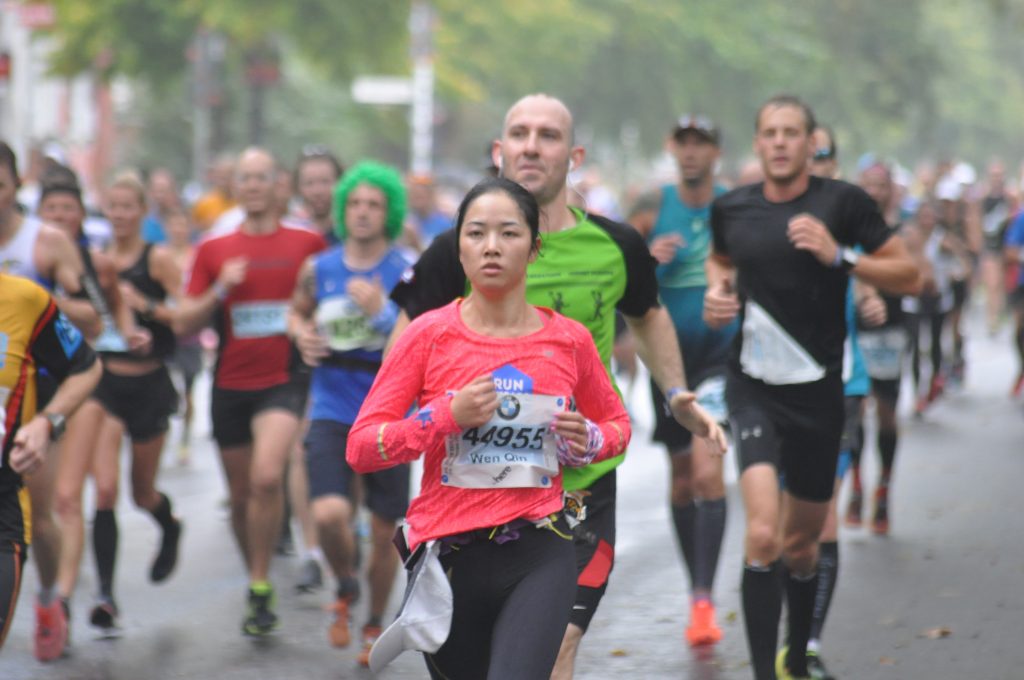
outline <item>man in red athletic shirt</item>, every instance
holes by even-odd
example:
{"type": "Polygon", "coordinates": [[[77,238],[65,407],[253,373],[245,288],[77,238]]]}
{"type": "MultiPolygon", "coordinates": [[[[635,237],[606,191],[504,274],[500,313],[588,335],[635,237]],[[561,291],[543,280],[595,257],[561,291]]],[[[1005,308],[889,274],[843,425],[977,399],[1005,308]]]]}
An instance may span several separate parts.
{"type": "Polygon", "coordinates": [[[202,242],[197,250],[175,329],[180,333],[193,333],[213,319],[221,339],[211,401],[214,438],[218,443],[229,486],[233,529],[247,565],[250,579],[249,610],[242,626],[244,634],[260,636],[268,633],[277,626],[273,590],[268,581],[270,560],[283,519],[283,473],[289,450],[297,436],[305,400],[305,383],[296,379],[292,371],[293,349],[286,335],[288,305],[302,261],[326,246],[320,234],[282,226],[274,202],[275,160],[266,150],[251,148],[239,158],[236,175],[238,198],[247,215],[237,231],[202,242]]]}

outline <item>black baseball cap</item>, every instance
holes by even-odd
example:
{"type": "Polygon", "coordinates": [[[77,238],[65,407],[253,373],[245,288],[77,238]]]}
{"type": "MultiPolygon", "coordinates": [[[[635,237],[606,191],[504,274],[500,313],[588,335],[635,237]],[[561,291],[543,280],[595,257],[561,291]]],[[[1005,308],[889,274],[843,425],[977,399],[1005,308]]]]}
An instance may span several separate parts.
{"type": "Polygon", "coordinates": [[[672,131],[672,135],[676,140],[681,139],[682,135],[687,132],[695,132],[706,140],[718,146],[720,142],[720,132],[711,119],[705,116],[700,115],[684,114],[677,119],[672,131]]]}

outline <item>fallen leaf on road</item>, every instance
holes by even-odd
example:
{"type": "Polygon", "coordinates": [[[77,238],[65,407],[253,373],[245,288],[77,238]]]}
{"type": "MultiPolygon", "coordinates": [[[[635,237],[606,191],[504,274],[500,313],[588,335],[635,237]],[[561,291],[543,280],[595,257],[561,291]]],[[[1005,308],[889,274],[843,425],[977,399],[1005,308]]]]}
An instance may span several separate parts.
{"type": "Polygon", "coordinates": [[[623,657],[628,656],[628,651],[620,649],[615,649],[611,651],[611,657],[623,657]]]}
{"type": "Polygon", "coordinates": [[[892,666],[896,665],[896,660],[891,657],[884,656],[879,659],[879,664],[886,666],[892,666]]]}
{"type": "Polygon", "coordinates": [[[948,637],[952,635],[952,630],[947,627],[934,627],[923,631],[918,635],[921,637],[934,640],[948,637]]]}
{"type": "Polygon", "coordinates": [[[725,617],[725,621],[730,624],[732,624],[736,622],[738,616],[736,611],[729,611],[725,617]]]}

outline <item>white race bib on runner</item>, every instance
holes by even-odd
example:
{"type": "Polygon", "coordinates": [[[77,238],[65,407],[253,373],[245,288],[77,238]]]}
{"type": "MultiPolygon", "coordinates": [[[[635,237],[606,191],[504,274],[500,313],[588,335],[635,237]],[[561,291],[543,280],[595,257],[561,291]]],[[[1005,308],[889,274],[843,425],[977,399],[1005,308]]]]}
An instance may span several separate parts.
{"type": "Polygon", "coordinates": [[[747,300],[742,330],[743,338],[740,356],[741,367],[746,375],[774,385],[804,384],[817,381],[825,377],[826,371],[795,339],[791,337],[767,311],[755,302],[747,300]]]}
{"type": "Polygon", "coordinates": [[[285,335],[287,328],[287,315],[288,303],[284,301],[253,301],[233,304],[230,311],[233,336],[238,339],[249,339],[269,337],[277,335],[285,335]]]}
{"type": "Polygon", "coordinates": [[[317,325],[331,350],[341,352],[355,349],[376,350],[383,349],[387,340],[387,336],[378,332],[372,327],[368,318],[361,308],[345,295],[328,299],[321,302],[316,311],[315,318],[317,325]]]}
{"type": "Polygon", "coordinates": [[[447,454],[442,466],[442,484],[462,488],[548,488],[559,471],[555,440],[550,428],[556,413],[566,410],[568,399],[564,397],[499,392],[500,405],[493,418],[483,426],[449,436],[447,440],[447,454]]]}
{"type": "Polygon", "coordinates": [[[123,353],[128,351],[128,345],[123,335],[119,332],[114,324],[112,319],[103,319],[103,330],[93,343],[93,348],[98,352],[104,352],[123,353]]]}
{"type": "Polygon", "coordinates": [[[868,374],[873,378],[883,380],[892,380],[900,377],[902,361],[907,343],[906,331],[901,327],[892,327],[886,329],[863,331],[858,335],[858,343],[862,352],[868,374]]]}
{"type": "Polygon", "coordinates": [[[719,423],[726,423],[728,419],[728,412],[725,397],[725,378],[722,374],[702,381],[695,390],[696,401],[703,408],[719,423]]]}
{"type": "Polygon", "coordinates": [[[982,223],[984,233],[988,235],[997,235],[999,232],[1003,223],[1009,216],[1009,208],[1004,200],[995,206],[992,210],[984,215],[982,223]]]}
{"type": "Polygon", "coordinates": [[[847,334],[843,347],[842,380],[844,384],[848,383],[853,376],[854,358],[853,354],[854,350],[850,336],[847,334]]]}

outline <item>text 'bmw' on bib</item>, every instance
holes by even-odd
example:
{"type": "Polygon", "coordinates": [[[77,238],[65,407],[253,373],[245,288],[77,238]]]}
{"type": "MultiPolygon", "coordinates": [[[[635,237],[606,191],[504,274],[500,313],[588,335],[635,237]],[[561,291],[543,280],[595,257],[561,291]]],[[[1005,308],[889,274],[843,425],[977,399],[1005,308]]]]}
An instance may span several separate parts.
{"type": "Polygon", "coordinates": [[[446,444],[447,455],[442,465],[442,485],[464,488],[549,488],[560,471],[554,437],[550,429],[556,413],[567,410],[569,397],[532,394],[532,380],[509,364],[494,372],[500,404],[493,417],[485,425],[448,436],[446,444]]]}

